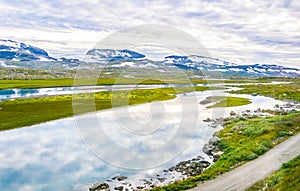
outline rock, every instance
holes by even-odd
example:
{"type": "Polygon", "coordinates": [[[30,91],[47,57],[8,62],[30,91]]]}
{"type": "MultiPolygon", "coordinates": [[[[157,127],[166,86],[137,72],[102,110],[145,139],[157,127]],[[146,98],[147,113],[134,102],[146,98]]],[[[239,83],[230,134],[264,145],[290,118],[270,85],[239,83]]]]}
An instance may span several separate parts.
{"type": "Polygon", "coordinates": [[[235,116],[237,114],[233,111],[231,111],[230,114],[231,116],[235,116]]]}
{"type": "Polygon", "coordinates": [[[211,153],[214,149],[214,146],[210,144],[205,144],[202,150],[203,150],[203,152],[209,155],[211,155],[211,153]]]}
{"type": "Polygon", "coordinates": [[[159,181],[162,182],[166,180],[166,178],[158,178],[159,181]]]}
{"type": "Polygon", "coordinates": [[[291,108],[292,106],[292,104],[288,103],[284,106],[287,108],[291,108]]]}
{"type": "MultiPolygon", "coordinates": [[[[204,161],[203,158],[203,157],[199,156],[199,157],[191,159],[192,160],[183,161],[179,162],[176,166],[172,167],[171,168],[175,170],[175,171],[180,173],[181,174],[183,179],[187,177],[195,176],[201,174],[203,170],[203,168],[207,168],[210,164],[208,161],[204,161]]],[[[158,178],[159,181],[165,181],[165,179],[162,179],[158,178]]]]}
{"type": "Polygon", "coordinates": [[[220,141],[220,138],[219,138],[215,136],[213,137],[209,140],[209,144],[213,145],[217,145],[218,141],[220,141]]]}
{"type": "Polygon", "coordinates": [[[119,187],[114,187],[114,190],[121,190],[119,191],[123,190],[124,187],[122,186],[117,186],[119,187]]]}
{"type": "Polygon", "coordinates": [[[174,171],[175,169],[174,165],[173,167],[169,168],[169,171],[174,171]]]}
{"type": "Polygon", "coordinates": [[[205,168],[209,166],[211,164],[207,161],[203,160],[204,161],[200,161],[199,164],[203,167],[205,168]]]}
{"type": "Polygon", "coordinates": [[[197,158],[197,160],[201,160],[205,158],[201,156],[197,156],[196,160],[197,158]]]}
{"type": "Polygon", "coordinates": [[[109,190],[109,185],[106,183],[96,183],[92,185],[89,189],[89,191],[98,191],[102,190],[109,191],[110,189],[109,190]]]}
{"type": "Polygon", "coordinates": [[[202,121],[204,122],[210,122],[211,120],[212,119],[208,118],[204,120],[202,121]]]}
{"type": "Polygon", "coordinates": [[[255,92],[254,92],[250,95],[255,96],[259,95],[255,92]]]}
{"type": "Polygon", "coordinates": [[[213,154],[213,161],[215,162],[220,158],[223,153],[222,151],[217,151],[219,152],[215,152],[211,153],[213,154]]]}
{"type": "Polygon", "coordinates": [[[153,184],[149,181],[145,179],[142,180],[144,181],[146,185],[150,185],[153,184]]]}
{"type": "Polygon", "coordinates": [[[127,179],[127,177],[125,176],[116,176],[112,178],[113,180],[118,179],[116,180],[121,181],[127,179]]]}
{"type": "Polygon", "coordinates": [[[125,176],[119,176],[118,175],[117,180],[120,181],[127,179],[127,177],[125,176]]]}
{"type": "Polygon", "coordinates": [[[137,186],[137,189],[140,190],[144,189],[144,186],[137,186]]]}

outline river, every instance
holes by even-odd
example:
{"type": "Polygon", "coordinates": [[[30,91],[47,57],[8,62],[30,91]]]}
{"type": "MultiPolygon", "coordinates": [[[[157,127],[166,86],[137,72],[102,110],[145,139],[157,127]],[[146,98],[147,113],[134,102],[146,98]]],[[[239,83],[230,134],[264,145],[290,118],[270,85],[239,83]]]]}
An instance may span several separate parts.
{"type": "Polygon", "coordinates": [[[61,119],[23,128],[0,132],[0,190],[45,191],[75,191],[87,190],[91,184],[109,179],[117,175],[139,178],[154,176],[163,170],[181,161],[200,155],[210,160],[202,151],[202,147],[218,129],[210,127],[203,120],[209,118],[227,117],[231,111],[240,112],[245,110],[268,109],[274,109],[275,104],[283,104],[283,102],[262,96],[240,95],[229,94],[221,90],[211,90],[213,91],[195,92],[182,94],[171,100],[111,109],[83,115],[61,119]],[[249,98],[252,102],[251,104],[237,107],[206,109],[206,105],[199,104],[200,101],[211,95],[226,95],[249,98]]]}

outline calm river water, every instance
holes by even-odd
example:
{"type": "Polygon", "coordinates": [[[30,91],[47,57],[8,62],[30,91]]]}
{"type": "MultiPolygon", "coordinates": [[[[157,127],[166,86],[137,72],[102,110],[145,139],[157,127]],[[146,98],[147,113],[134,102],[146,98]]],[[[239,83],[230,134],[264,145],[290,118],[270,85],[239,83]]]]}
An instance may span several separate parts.
{"type": "Polygon", "coordinates": [[[235,96],[249,98],[253,103],[248,105],[229,108],[206,109],[205,105],[198,104],[200,101],[211,95],[230,95],[221,90],[210,91],[182,94],[175,99],[161,102],[156,102],[107,110],[53,121],[19,129],[0,132],[0,190],[45,191],[88,190],[89,185],[96,182],[104,181],[116,175],[134,176],[138,175],[142,177],[152,175],[181,161],[200,155],[207,157],[202,151],[202,147],[212,136],[214,132],[218,130],[210,127],[203,120],[207,118],[215,118],[229,116],[230,111],[240,112],[247,109],[254,110],[258,108],[267,109],[273,109],[276,104],[283,103],[270,98],[260,96],[240,95],[235,96]]]}

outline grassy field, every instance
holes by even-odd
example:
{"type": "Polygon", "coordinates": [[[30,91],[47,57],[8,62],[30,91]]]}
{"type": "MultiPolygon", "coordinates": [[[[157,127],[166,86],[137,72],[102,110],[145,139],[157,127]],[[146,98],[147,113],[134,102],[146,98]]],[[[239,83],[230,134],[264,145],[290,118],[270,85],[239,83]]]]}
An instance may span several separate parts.
{"type": "Polygon", "coordinates": [[[286,191],[290,190],[292,191],[296,191],[300,190],[300,174],[299,176],[300,168],[300,156],[299,156],[294,159],[282,165],[281,169],[272,174],[265,179],[252,186],[251,188],[247,189],[247,191],[286,191]]]}
{"type": "Polygon", "coordinates": [[[270,97],[281,100],[287,99],[294,100],[300,102],[300,79],[295,79],[291,81],[293,83],[289,84],[271,85],[250,85],[244,86],[242,87],[246,89],[230,92],[233,93],[250,94],[254,93],[270,97]]]}
{"type": "MultiPolygon", "coordinates": [[[[70,79],[56,79],[36,80],[0,80],[0,89],[25,88],[36,88],[53,87],[57,87],[74,86],[74,79],[68,78],[70,79]]],[[[115,84],[116,80],[117,79],[109,78],[102,78],[98,80],[96,84],[93,79],[89,79],[79,80],[77,82],[79,81],[80,85],[111,85],[115,84]]],[[[166,83],[158,80],[141,79],[139,80],[143,82],[140,84],[163,84],[166,83]]],[[[117,80],[118,84],[136,84],[136,79],[119,79],[117,80]]]]}
{"type": "Polygon", "coordinates": [[[208,108],[226,107],[231,107],[245,105],[252,103],[249,99],[245,98],[232,97],[228,96],[211,96],[210,98],[213,102],[217,101],[218,102],[212,105],[207,107],[208,108]]]}
{"type": "Polygon", "coordinates": [[[215,178],[215,177],[258,157],[272,148],[276,145],[285,140],[290,136],[299,132],[300,117],[300,113],[299,112],[281,116],[263,117],[245,118],[241,117],[239,118],[233,118],[225,122],[227,127],[216,134],[221,140],[218,145],[224,152],[220,159],[216,161],[216,163],[199,175],[182,181],[177,182],[168,186],[155,188],[151,191],[169,191],[184,190],[192,188],[196,186],[198,182],[199,182],[215,178]]]}
{"type": "MultiPolygon", "coordinates": [[[[62,96],[55,96],[39,98],[10,100],[10,101],[0,102],[0,131],[36,124],[48,121],[62,118],[72,116],[73,114],[72,95],[64,95],[62,96]]],[[[150,89],[145,89],[129,91],[100,92],[95,94],[89,93],[79,94],[73,97],[76,101],[76,104],[80,104],[80,110],[77,110],[76,114],[80,114],[94,111],[112,108],[112,100],[117,100],[113,106],[116,107],[149,102],[165,100],[175,98],[177,94],[194,91],[201,91],[208,90],[211,88],[198,86],[196,87],[184,87],[172,88],[150,89]]]]}
{"type": "Polygon", "coordinates": [[[73,86],[73,79],[48,79],[46,80],[0,80],[0,89],[4,89],[21,88],[32,88],[45,87],[49,87],[68,86],[73,86]]]}
{"type": "MultiPolygon", "coordinates": [[[[196,79],[192,79],[183,81],[174,79],[167,79],[164,81],[150,79],[136,78],[131,79],[129,78],[117,78],[119,79],[111,78],[99,78],[96,84],[93,79],[78,80],[81,85],[102,85],[125,84],[136,84],[137,80],[141,84],[163,84],[167,83],[174,84],[186,84],[190,83],[197,84],[201,84],[224,83],[241,83],[262,82],[270,82],[270,79],[252,80],[246,80],[248,79],[240,80],[216,80],[196,79]]],[[[74,86],[74,79],[70,78],[64,79],[43,79],[21,80],[0,80],[0,89],[25,88],[38,88],[49,87],[74,86]]]]}

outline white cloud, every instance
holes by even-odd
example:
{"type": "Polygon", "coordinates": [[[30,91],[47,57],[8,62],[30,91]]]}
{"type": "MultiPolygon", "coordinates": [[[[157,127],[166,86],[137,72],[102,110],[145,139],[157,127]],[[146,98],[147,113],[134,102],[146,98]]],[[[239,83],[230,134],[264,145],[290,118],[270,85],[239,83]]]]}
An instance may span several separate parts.
{"type": "Polygon", "coordinates": [[[276,1],[270,1],[266,0],[260,1],[247,0],[243,1],[235,0],[217,1],[209,1],[205,0],[199,1],[192,0],[178,1],[165,0],[161,1],[100,1],[93,0],[83,1],[76,0],[72,1],[19,1],[14,0],[7,2],[0,2],[0,14],[1,38],[9,38],[31,42],[35,45],[41,45],[55,55],[63,50],[62,54],[75,55],[82,54],[109,33],[122,29],[140,24],[158,23],[174,26],[191,34],[195,37],[215,56],[222,59],[243,64],[256,62],[267,63],[278,63],[283,65],[299,67],[299,58],[294,56],[299,54],[300,40],[300,2],[296,0],[276,1]]]}

